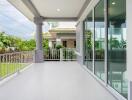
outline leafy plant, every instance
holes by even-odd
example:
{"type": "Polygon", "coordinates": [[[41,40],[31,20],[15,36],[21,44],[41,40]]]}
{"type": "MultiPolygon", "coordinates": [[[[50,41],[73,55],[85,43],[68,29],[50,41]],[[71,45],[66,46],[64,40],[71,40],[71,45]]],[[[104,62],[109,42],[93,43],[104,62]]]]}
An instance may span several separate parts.
{"type": "Polygon", "coordinates": [[[93,48],[92,47],[92,39],[91,41],[92,37],[92,33],[89,29],[88,32],[87,30],[85,34],[87,38],[86,42],[88,50],[89,49],[93,48]]]}
{"type": "Polygon", "coordinates": [[[64,47],[61,45],[56,45],[56,49],[59,49],[64,47]]]}

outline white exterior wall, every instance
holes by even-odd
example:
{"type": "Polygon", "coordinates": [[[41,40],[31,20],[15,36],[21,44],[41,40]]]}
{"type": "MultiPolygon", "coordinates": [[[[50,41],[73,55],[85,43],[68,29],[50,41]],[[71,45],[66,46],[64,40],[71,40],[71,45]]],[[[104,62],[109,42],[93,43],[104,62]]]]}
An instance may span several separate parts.
{"type": "Polygon", "coordinates": [[[126,1],[127,13],[127,18],[126,16],[127,20],[127,69],[128,75],[129,85],[127,86],[129,86],[128,90],[129,88],[128,96],[128,100],[132,100],[132,10],[131,12],[132,8],[132,0],[126,0],[127,2],[126,1]]]}
{"type": "Polygon", "coordinates": [[[79,22],[76,29],[76,46],[77,56],[78,54],[77,58],[78,62],[82,65],[83,65],[83,22],[79,22]]]}
{"type": "Polygon", "coordinates": [[[77,40],[76,45],[77,52],[78,54],[77,59],[79,63],[83,65],[83,22],[88,14],[95,6],[99,1],[100,0],[91,0],[91,1],[84,11],[80,17],[78,21],[79,22],[76,27],[76,42],[77,40]]]}
{"type": "Polygon", "coordinates": [[[132,0],[126,0],[127,2],[127,62],[128,76],[129,80],[131,80],[132,82],[132,10],[131,12],[132,8],[132,0]]]}

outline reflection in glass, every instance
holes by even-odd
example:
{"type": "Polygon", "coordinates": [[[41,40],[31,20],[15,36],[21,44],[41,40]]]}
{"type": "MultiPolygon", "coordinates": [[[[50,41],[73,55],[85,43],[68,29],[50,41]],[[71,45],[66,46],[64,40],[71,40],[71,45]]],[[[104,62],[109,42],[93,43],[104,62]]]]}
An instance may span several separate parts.
{"type": "Polygon", "coordinates": [[[109,9],[108,16],[109,17],[108,20],[109,25],[108,30],[108,65],[109,63],[108,70],[108,84],[111,86],[120,93],[127,98],[127,87],[126,70],[126,0],[116,0],[115,5],[112,4],[113,0],[109,0],[108,5],[109,9]]]}
{"type": "Polygon", "coordinates": [[[94,54],[95,58],[95,75],[97,75],[100,79],[104,80],[105,79],[104,72],[104,47],[105,49],[104,44],[105,35],[104,20],[104,0],[101,0],[95,8],[95,20],[94,18],[95,22],[95,56],[94,54]]]}
{"type": "Polygon", "coordinates": [[[83,39],[84,47],[84,65],[88,66],[87,65],[87,61],[86,52],[87,51],[86,48],[86,39],[87,41],[86,34],[86,26],[87,26],[86,22],[87,24],[86,19],[83,24],[84,24],[84,41],[83,39]]]}
{"type": "MultiPolygon", "coordinates": [[[[107,39],[108,45],[108,67],[107,65],[108,71],[108,79],[107,81],[109,85],[122,95],[127,98],[128,91],[126,73],[127,70],[126,65],[126,0],[116,0],[113,4],[113,0],[107,0],[108,2],[108,41],[107,39]]],[[[84,22],[84,63],[87,67],[89,70],[93,71],[93,52],[94,54],[94,69],[95,75],[104,81],[106,76],[104,69],[105,57],[105,38],[106,38],[105,28],[104,13],[104,0],[100,0],[96,7],[94,9],[94,21],[93,23],[92,14],[93,16],[92,12],[90,12],[84,22]],[[93,49],[93,39],[94,41],[94,52],[93,49]],[[94,29],[94,33],[93,31],[94,29]],[[93,36],[94,34],[94,38],[93,36]]]]}
{"type": "Polygon", "coordinates": [[[92,71],[93,69],[93,62],[92,64],[93,60],[93,41],[92,43],[93,37],[93,30],[94,26],[93,28],[94,25],[92,17],[92,13],[91,11],[86,19],[85,23],[85,27],[84,39],[85,43],[85,49],[84,53],[85,57],[85,65],[86,65],[88,69],[92,71]]]}

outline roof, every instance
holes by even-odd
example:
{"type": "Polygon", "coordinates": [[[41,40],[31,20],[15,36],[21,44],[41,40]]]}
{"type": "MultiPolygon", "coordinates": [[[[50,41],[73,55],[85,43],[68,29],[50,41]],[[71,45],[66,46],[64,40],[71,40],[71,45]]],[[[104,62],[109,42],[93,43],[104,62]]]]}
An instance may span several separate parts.
{"type": "Polygon", "coordinates": [[[50,30],[49,31],[49,32],[58,33],[76,33],[76,29],[74,28],[55,28],[50,30]]]}
{"type": "Polygon", "coordinates": [[[44,38],[48,39],[52,38],[52,35],[48,32],[44,32],[43,35],[44,38]]]}

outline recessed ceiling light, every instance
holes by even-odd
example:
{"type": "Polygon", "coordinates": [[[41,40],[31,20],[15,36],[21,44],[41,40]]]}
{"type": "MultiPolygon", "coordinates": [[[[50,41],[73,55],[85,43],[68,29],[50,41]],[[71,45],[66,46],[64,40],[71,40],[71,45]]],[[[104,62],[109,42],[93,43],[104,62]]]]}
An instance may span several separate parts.
{"type": "Polygon", "coordinates": [[[60,12],[60,9],[58,7],[57,11],[60,12]]]}
{"type": "Polygon", "coordinates": [[[111,3],[114,5],[117,3],[113,2],[111,3]]]}

